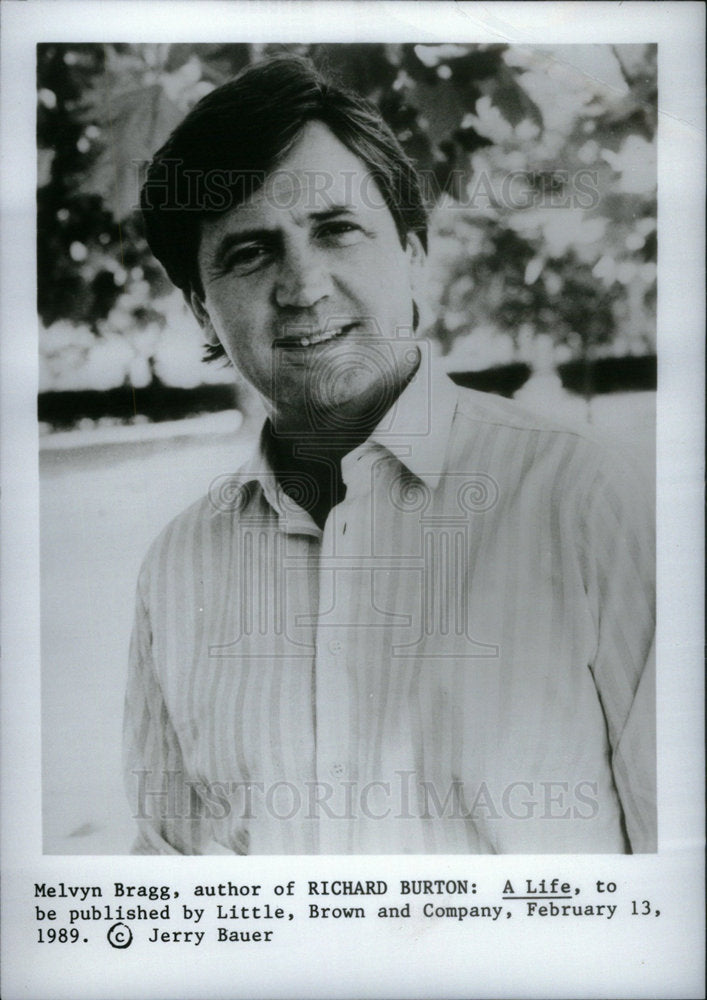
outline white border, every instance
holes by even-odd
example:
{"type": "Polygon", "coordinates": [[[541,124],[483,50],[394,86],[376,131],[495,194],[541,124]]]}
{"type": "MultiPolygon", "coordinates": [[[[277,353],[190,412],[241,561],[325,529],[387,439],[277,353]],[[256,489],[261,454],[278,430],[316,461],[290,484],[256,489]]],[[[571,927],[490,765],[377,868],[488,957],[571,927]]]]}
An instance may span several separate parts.
{"type": "Polygon", "coordinates": [[[703,864],[702,614],[702,477],[704,446],[704,7],[698,3],[286,3],[47,0],[30,3],[2,3],[2,301],[2,532],[3,994],[5,998],[300,996],[700,996],[704,949],[703,864]],[[40,41],[159,41],[356,41],[659,42],[660,79],[659,154],[659,354],[658,447],[659,603],[659,855],[628,858],[509,858],[325,859],[121,858],[43,857],[41,847],[37,432],[35,416],[37,379],[34,244],[35,171],[35,44],[40,41]],[[27,892],[35,880],[52,881],[217,882],[235,870],[244,881],[320,877],[431,877],[451,871],[495,887],[507,877],[568,875],[574,879],[614,878],[627,892],[661,901],[662,917],[654,922],[552,927],[522,923],[512,927],[374,927],[312,927],[300,920],[301,936],[290,944],[213,953],[163,949],[122,953],[91,945],[84,952],[33,948],[33,901],[27,892]]]}

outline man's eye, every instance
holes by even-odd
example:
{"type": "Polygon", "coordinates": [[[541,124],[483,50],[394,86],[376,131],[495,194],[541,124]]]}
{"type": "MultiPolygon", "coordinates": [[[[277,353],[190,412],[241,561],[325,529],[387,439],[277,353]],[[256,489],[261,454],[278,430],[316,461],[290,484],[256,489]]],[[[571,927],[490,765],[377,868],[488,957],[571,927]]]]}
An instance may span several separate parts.
{"type": "Polygon", "coordinates": [[[351,245],[363,238],[364,234],[362,229],[357,224],[345,221],[335,221],[324,224],[319,231],[320,237],[331,242],[339,246],[351,245]]]}
{"type": "Polygon", "coordinates": [[[269,257],[269,252],[266,248],[258,244],[254,244],[241,247],[230,252],[227,256],[225,262],[225,270],[246,273],[262,265],[269,257]]]}

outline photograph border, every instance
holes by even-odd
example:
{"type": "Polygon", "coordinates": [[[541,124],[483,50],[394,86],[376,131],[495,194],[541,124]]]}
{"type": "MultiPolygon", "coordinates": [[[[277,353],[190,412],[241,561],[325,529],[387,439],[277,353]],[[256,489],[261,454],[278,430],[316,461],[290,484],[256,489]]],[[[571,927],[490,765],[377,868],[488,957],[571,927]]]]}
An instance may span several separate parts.
{"type": "Polygon", "coordinates": [[[168,997],[175,988],[185,997],[227,996],[239,961],[240,996],[410,996],[468,995],[468,983],[473,976],[475,996],[587,996],[587,989],[609,990],[615,996],[699,996],[704,955],[703,827],[702,524],[704,373],[704,10],[701,4],[223,4],[208,1],[135,4],[129,0],[21,3],[12,0],[2,6],[3,996],[14,997],[168,997]],[[261,957],[249,951],[246,969],[240,967],[243,951],[207,966],[192,959],[184,982],[181,952],[158,949],[125,953],[93,944],[61,963],[56,952],[36,948],[33,888],[36,883],[180,880],[181,885],[221,880],[230,869],[222,857],[182,858],[177,873],[172,858],[43,856],[41,844],[38,472],[34,160],[34,67],[27,55],[38,41],[221,41],[226,30],[242,32],[243,40],[266,40],[278,14],[279,41],[314,41],[312,23],[325,40],[445,41],[457,31],[462,41],[562,42],[581,33],[582,41],[657,41],[659,54],[658,549],[659,854],[641,856],[390,857],[266,857],[236,858],[239,879],[284,885],[294,878],[380,878],[383,871],[389,881],[463,874],[496,888],[504,880],[560,875],[588,884],[600,879],[615,879],[626,898],[661,900],[662,918],[640,928],[635,920],[612,926],[610,937],[597,927],[515,924],[499,939],[490,928],[475,926],[471,940],[458,927],[360,929],[308,928],[290,949],[279,946],[261,957]],[[209,24],[207,7],[221,20],[209,24]]]}

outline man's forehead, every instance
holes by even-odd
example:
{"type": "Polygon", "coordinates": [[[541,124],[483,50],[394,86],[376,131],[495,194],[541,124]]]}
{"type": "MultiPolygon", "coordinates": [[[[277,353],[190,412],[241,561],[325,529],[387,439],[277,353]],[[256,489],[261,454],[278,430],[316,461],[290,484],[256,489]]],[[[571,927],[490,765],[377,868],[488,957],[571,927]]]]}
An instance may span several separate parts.
{"type": "Polygon", "coordinates": [[[319,122],[310,122],[302,130],[289,151],[266,176],[260,188],[239,207],[238,214],[243,217],[266,210],[287,211],[305,215],[341,207],[356,211],[381,210],[387,206],[371,170],[357,155],[340,141],[326,126],[319,122]]]}

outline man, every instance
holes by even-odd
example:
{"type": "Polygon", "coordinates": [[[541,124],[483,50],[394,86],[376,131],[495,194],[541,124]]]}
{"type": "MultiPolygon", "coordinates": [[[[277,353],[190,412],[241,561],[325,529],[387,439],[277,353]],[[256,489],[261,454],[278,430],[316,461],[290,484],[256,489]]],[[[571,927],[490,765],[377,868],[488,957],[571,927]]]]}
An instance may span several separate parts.
{"type": "Polygon", "coordinates": [[[252,67],[196,105],[153,160],[141,199],[150,246],[193,308],[214,357],[223,353],[260,394],[269,413],[254,458],[235,475],[216,480],[208,495],[169,525],[152,547],[141,572],[126,705],[126,782],[140,832],[135,851],[151,853],[419,853],[618,852],[655,850],[650,523],[631,484],[594,443],[493,397],[458,389],[432,369],[424,341],[415,336],[426,242],[425,212],[414,170],[372,107],[323,80],[306,61],[284,57],[252,67]]]}

